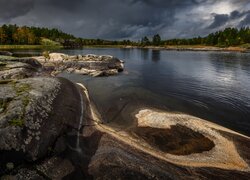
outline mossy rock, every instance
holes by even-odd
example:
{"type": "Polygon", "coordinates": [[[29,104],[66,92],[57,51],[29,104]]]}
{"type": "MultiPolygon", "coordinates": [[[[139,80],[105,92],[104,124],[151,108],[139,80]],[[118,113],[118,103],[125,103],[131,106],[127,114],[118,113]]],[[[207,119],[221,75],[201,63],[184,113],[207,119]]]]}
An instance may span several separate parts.
{"type": "Polygon", "coordinates": [[[27,84],[15,84],[14,82],[14,88],[17,94],[17,95],[21,95],[21,94],[29,92],[31,89],[31,85],[27,84]]]}

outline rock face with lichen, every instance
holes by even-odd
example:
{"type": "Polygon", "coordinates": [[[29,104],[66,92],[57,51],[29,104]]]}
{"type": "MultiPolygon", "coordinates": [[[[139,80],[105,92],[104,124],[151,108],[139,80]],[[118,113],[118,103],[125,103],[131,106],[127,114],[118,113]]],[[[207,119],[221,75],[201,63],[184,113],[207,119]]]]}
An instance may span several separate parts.
{"type": "MultiPolygon", "coordinates": [[[[54,151],[59,138],[63,144],[61,137],[66,133],[72,131],[76,131],[78,127],[81,110],[79,99],[80,99],[79,91],[75,85],[69,81],[61,78],[26,78],[28,79],[16,80],[11,80],[1,85],[0,92],[0,152],[2,156],[0,157],[1,166],[11,161],[11,154],[20,155],[21,159],[17,158],[19,162],[12,160],[14,164],[24,161],[28,161],[32,162],[41,158],[45,158],[50,151],[54,151]]],[[[60,147],[65,147],[65,145],[61,145],[60,147]]],[[[58,151],[62,151],[65,149],[61,149],[58,151]]]]}
{"type": "Polygon", "coordinates": [[[98,76],[104,76],[115,75],[124,70],[124,62],[115,57],[107,55],[94,55],[90,54],[86,55],[70,56],[65,54],[59,53],[51,53],[48,58],[42,56],[38,57],[33,57],[38,61],[43,64],[45,70],[46,69],[52,71],[51,74],[54,75],[64,71],[64,72],[80,74],[85,75],[90,75],[95,77],[98,76]]]}
{"type": "Polygon", "coordinates": [[[45,179],[43,178],[60,179],[74,171],[74,167],[69,160],[56,156],[65,151],[70,147],[76,148],[76,142],[68,147],[68,137],[76,137],[80,127],[79,124],[81,118],[88,118],[89,114],[86,110],[87,106],[84,102],[85,97],[79,93],[79,88],[73,83],[63,78],[59,78],[47,77],[48,73],[44,69],[38,61],[32,58],[18,58],[5,56],[0,56],[0,175],[1,179],[45,179]],[[53,172],[49,171],[53,168],[53,172]]]}

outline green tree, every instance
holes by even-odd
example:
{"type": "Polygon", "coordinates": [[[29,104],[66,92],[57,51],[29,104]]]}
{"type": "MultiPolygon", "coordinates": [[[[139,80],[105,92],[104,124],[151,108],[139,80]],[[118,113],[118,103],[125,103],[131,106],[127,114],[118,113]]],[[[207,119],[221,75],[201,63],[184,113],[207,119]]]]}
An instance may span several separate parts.
{"type": "Polygon", "coordinates": [[[141,43],[142,46],[147,46],[151,44],[150,41],[147,36],[146,36],[142,38],[141,43]]]}
{"type": "Polygon", "coordinates": [[[157,34],[153,36],[152,44],[155,46],[159,46],[161,43],[161,38],[159,34],[157,34]]]}

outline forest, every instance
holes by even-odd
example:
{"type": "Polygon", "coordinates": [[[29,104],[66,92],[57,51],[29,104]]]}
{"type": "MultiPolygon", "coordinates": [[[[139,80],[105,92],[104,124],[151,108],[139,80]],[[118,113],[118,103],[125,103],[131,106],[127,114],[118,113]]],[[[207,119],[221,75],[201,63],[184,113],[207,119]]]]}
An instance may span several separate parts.
{"type": "Polygon", "coordinates": [[[0,27],[0,44],[3,45],[38,45],[42,43],[41,41],[43,37],[53,41],[60,42],[64,43],[64,40],[75,39],[75,37],[74,36],[63,32],[57,29],[40,28],[38,27],[29,27],[25,26],[19,27],[16,25],[4,25],[0,27]]]}
{"type": "Polygon", "coordinates": [[[250,31],[249,27],[243,27],[239,29],[235,28],[227,28],[222,31],[218,31],[214,33],[212,33],[205,37],[199,37],[188,39],[177,39],[167,40],[163,41],[163,44],[166,45],[206,45],[223,47],[234,46],[242,45],[250,43],[250,31]]]}
{"type": "Polygon", "coordinates": [[[161,38],[158,34],[153,36],[151,42],[147,36],[143,37],[140,44],[143,46],[147,46],[152,45],[156,46],[160,45],[164,46],[169,45],[200,45],[215,46],[222,47],[237,46],[246,44],[250,43],[250,31],[249,27],[243,27],[239,29],[235,28],[227,28],[222,31],[218,31],[214,33],[209,34],[208,36],[202,37],[198,37],[186,39],[177,39],[161,40],[161,38]]]}
{"type": "Polygon", "coordinates": [[[2,25],[0,28],[0,45],[57,45],[59,44],[65,47],[78,47],[96,45],[101,45],[105,46],[112,45],[117,45],[140,46],[156,46],[179,45],[203,45],[223,47],[244,45],[250,43],[250,31],[249,27],[243,27],[239,29],[235,28],[227,28],[222,31],[218,31],[210,34],[204,37],[199,37],[184,39],[176,39],[162,40],[159,34],[154,35],[152,38],[144,37],[139,41],[135,42],[136,41],[126,40],[117,41],[98,39],[90,39],[78,38],[70,34],[65,33],[60,30],[53,28],[54,29],[36,27],[32,27],[12,25],[2,25]]]}

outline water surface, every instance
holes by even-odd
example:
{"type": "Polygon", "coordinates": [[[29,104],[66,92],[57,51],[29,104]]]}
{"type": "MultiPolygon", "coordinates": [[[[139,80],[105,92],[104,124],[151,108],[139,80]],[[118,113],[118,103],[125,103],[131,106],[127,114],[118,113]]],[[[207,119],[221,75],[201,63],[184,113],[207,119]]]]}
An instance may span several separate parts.
{"type": "MultiPolygon", "coordinates": [[[[60,75],[69,79],[75,82],[81,82],[85,84],[89,90],[92,100],[105,121],[111,123],[121,125],[125,128],[131,124],[131,117],[128,117],[128,113],[139,107],[153,107],[173,111],[181,112],[197,116],[224,126],[250,136],[250,54],[246,53],[224,52],[203,52],[181,51],[150,50],[146,49],[126,49],[100,48],[88,48],[90,49],[72,50],[60,50],[61,52],[74,55],[77,54],[107,54],[116,56],[125,61],[125,70],[117,76],[93,78],[91,77],[64,73],[60,75]]],[[[39,54],[41,52],[33,51],[29,51],[29,54],[35,53],[39,54]]],[[[17,52],[24,55],[27,51],[17,52]]]]}

